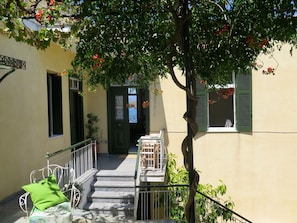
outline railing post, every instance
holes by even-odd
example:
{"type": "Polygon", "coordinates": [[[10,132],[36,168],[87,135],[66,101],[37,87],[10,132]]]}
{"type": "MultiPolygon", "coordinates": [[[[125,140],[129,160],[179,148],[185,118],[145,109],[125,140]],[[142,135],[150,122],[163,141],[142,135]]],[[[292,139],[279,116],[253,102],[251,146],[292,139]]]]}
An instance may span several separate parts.
{"type": "Polygon", "coordinates": [[[95,146],[95,151],[94,154],[95,152],[93,163],[94,161],[94,166],[92,167],[97,168],[97,142],[98,141],[94,140],[95,146]]]}
{"type": "Polygon", "coordinates": [[[50,172],[49,174],[50,170],[49,172],[50,159],[49,161],[50,157],[49,152],[46,153],[46,157],[47,169],[48,173],[47,173],[49,177],[50,172]]]}

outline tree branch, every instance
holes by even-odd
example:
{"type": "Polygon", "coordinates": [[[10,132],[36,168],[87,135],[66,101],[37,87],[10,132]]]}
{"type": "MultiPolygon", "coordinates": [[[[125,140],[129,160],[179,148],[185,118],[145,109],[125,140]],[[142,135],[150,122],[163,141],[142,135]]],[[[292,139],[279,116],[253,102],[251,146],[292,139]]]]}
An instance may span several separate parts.
{"type": "Polygon", "coordinates": [[[167,65],[169,69],[169,72],[172,78],[172,79],[177,86],[181,89],[185,91],[187,95],[191,100],[196,101],[197,99],[195,95],[194,96],[195,92],[192,92],[191,89],[189,89],[178,80],[175,74],[171,60],[171,56],[168,60],[167,65]]]}
{"type": "MultiPolygon", "coordinates": [[[[225,12],[225,10],[221,7],[223,6],[221,6],[217,3],[213,1],[209,0],[207,1],[215,5],[224,13],[225,12]]],[[[224,14],[224,19],[227,21],[228,21],[227,16],[224,14]]]]}

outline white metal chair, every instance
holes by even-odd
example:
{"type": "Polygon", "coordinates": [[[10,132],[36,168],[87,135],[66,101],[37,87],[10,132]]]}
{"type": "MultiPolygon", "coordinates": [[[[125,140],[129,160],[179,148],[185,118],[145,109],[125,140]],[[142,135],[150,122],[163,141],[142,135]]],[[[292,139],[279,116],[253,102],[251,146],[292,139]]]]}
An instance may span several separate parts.
{"type": "MultiPolygon", "coordinates": [[[[19,205],[21,209],[26,213],[30,223],[71,223],[74,209],[79,203],[81,196],[80,192],[75,186],[75,173],[73,168],[59,166],[61,165],[52,164],[38,170],[33,170],[30,174],[30,184],[23,186],[26,192],[19,197],[19,205]],[[43,185],[47,183],[47,179],[49,182],[47,187],[48,195],[44,195],[45,200],[48,197],[57,195],[64,196],[68,197],[68,201],[63,201],[42,210],[44,207],[38,209],[36,206],[36,199],[34,205],[34,198],[36,198],[36,195],[32,188],[38,187],[38,189],[43,190],[43,185]],[[57,182],[52,184],[49,180],[57,182]],[[32,201],[32,205],[29,206],[30,200],[32,201]]],[[[43,206],[46,202],[42,200],[43,198],[37,201],[43,206]]],[[[47,203],[46,206],[51,205],[47,203]]]]}

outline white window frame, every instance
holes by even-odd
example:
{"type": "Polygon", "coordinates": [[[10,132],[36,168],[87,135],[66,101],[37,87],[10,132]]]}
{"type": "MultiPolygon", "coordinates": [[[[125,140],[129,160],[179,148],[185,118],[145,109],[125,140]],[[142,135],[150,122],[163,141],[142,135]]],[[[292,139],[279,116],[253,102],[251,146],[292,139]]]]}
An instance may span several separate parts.
{"type": "MultiPolygon", "coordinates": [[[[228,84],[223,86],[217,85],[212,86],[217,89],[224,88],[234,88],[234,94],[232,95],[233,99],[233,108],[234,122],[232,127],[210,127],[209,124],[210,123],[209,120],[209,106],[211,106],[208,102],[207,113],[207,119],[208,125],[207,132],[238,132],[236,128],[236,91],[235,77],[235,73],[233,73],[232,76],[232,84],[228,84]]],[[[207,95],[207,101],[209,101],[209,92],[207,95]]]]}
{"type": "Polygon", "coordinates": [[[78,91],[80,88],[80,80],[78,78],[70,77],[70,89],[73,90],[78,91]]]}

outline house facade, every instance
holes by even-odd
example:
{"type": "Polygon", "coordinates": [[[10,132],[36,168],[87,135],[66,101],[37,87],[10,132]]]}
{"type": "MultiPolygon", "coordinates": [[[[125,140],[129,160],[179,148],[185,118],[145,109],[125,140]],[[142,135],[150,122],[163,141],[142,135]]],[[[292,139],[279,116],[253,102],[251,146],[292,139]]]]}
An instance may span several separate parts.
{"type": "MultiPolygon", "coordinates": [[[[260,55],[257,61],[259,67],[258,71],[253,70],[251,77],[251,105],[242,110],[250,114],[248,128],[241,130],[237,127],[211,127],[210,120],[206,120],[206,125],[200,122],[200,128],[203,127],[193,142],[194,154],[194,166],[200,171],[200,183],[210,183],[217,186],[221,179],[227,186],[227,193],[235,201],[235,210],[253,222],[293,222],[295,213],[297,209],[297,198],[293,193],[296,183],[295,177],[297,156],[296,144],[297,140],[297,118],[295,114],[297,107],[296,99],[297,91],[295,84],[297,80],[296,51],[290,56],[290,46],[283,46],[282,50],[275,49],[273,55],[260,55]],[[275,69],[273,74],[266,75],[268,67],[275,69]]],[[[182,117],[185,111],[185,94],[175,86],[171,80],[164,79],[160,81],[160,87],[163,91],[162,96],[151,95],[150,119],[151,131],[165,128],[167,133],[168,150],[178,156],[178,164],[183,165],[181,149],[181,142],[185,136],[186,124],[182,117]]],[[[206,106],[207,118],[211,118],[210,110],[212,105],[210,101],[206,106]]],[[[238,119],[240,115],[239,106],[233,106],[238,119]]],[[[218,111],[223,113],[223,109],[218,111]]]]}
{"type": "MultiPolygon", "coordinates": [[[[71,142],[70,131],[70,114],[68,78],[58,75],[63,70],[70,67],[70,63],[74,56],[73,53],[65,51],[55,44],[45,51],[39,51],[34,48],[22,43],[17,43],[13,39],[9,39],[3,35],[0,35],[0,54],[5,58],[23,60],[26,64],[26,69],[17,69],[3,79],[1,83],[0,96],[1,105],[0,112],[0,132],[1,138],[0,143],[1,159],[0,157],[1,169],[0,174],[2,181],[0,192],[0,201],[20,190],[21,186],[28,183],[30,171],[37,168],[40,168],[46,165],[45,154],[69,146],[71,142]]],[[[0,69],[2,78],[11,68],[0,69]]]]}
{"type": "MultiPolygon", "coordinates": [[[[169,152],[177,155],[177,165],[184,165],[181,150],[181,143],[185,136],[187,127],[183,117],[186,108],[185,93],[176,86],[170,78],[157,80],[147,89],[138,89],[128,83],[124,85],[113,84],[107,91],[100,86],[94,93],[87,92],[87,86],[82,86],[83,96],[77,93],[79,89],[73,88],[69,77],[62,74],[65,69],[70,68],[75,53],[61,49],[58,45],[53,44],[46,51],[39,51],[34,48],[0,35],[0,55],[26,61],[26,69],[17,69],[3,80],[0,85],[0,148],[1,154],[0,159],[1,167],[0,176],[3,180],[0,187],[0,201],[19,191],[22,185],[28,183],[30,170],[46,166],[45,154],[67,147],[84,139],[84,125],[88,112],[97,115],[99,119],[99,153],[126,154],[133,150],[140,136],[151,133],[158,133],[161,129],[165,129],[165,143],[169,152]]],[[[297,138],[297,117],[294,113],[297,109],[297,90],[295,86],[297,75],[296,56],[289,53],[290,47],[285,45],[281,51],[275,50],[272,56],[261,55],[257,61],[259,70],[252,70],[249,81],[248,97],[240,99],[237,80],[232,80],[226,89],[234,89],[233,93],[228,97],[231,101],[231,116],[225,116],[222,108],[212,109],[223,102],[228,102],[224,98],[214,104],[209,101],[212,95],[202,95],[197,91],[204,109],[203,114],[197,113],[200,131],[193,141],[195,167],[200,171],[200,183],[218,184],[220,179],[227,185],[228,193],[235,203],[235,210],[254,222],[293,222],[297,208],[297,198],[294,194],[294,189],[297,182],[294,177],[297,167],[297,152],[296,148],[297,138]],[[268,68],[273,66],[275,74],[266,75],[262,72],[268,68]],[[217,124],[216,116],[223,116],[224,120],[223,124],[217,124]],[[244,128],[239,127],[241,116],[243,121],[247,121],[244,128]],[[212,114],[212,110],[220,111],[212,114]]],[[[0,75],[4,75],[6,69],[0,69],[0,75]]],[[[178,75],[183,83],[184,76],[178,75]]],[[[239,76],[235,74],[235,79],[239,76]]]]}

